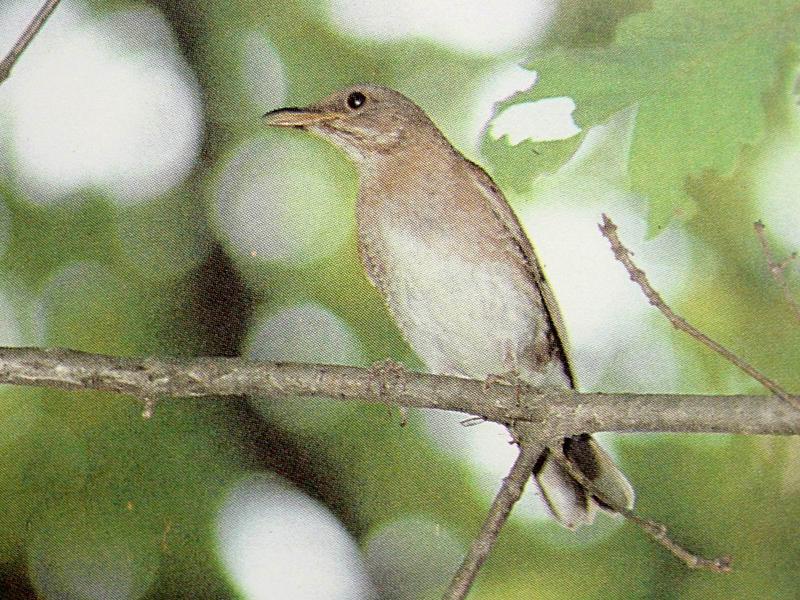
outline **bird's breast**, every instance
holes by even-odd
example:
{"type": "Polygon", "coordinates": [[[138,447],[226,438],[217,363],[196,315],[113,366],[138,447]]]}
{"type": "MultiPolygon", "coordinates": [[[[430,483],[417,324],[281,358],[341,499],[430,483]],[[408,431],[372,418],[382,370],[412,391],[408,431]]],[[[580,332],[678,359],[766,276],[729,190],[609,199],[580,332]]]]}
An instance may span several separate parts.
{"type": "Polygon", "coordinates": [[[480,378],[517,369],[529,354],[537,330],[542,326],[543,314],[535,299],[529,282],[513,261],[479,253],[480,244],[473,236],[452,236],[446,227],[431,228],[419,223],[417,227],[387,220],[375,223],[361,241],[366,241],[362,254],[366,267],[385,298],[390,311],[409,343],[431,371],[480,378]]]}

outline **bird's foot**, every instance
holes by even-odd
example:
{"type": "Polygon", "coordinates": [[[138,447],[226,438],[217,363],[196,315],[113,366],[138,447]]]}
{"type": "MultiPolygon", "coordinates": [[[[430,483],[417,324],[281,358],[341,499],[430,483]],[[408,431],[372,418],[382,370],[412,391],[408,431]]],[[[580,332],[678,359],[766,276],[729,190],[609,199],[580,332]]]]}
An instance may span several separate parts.
{"type": "Polygon", "coordinates": [[[528,384],[520,378],[519,370],[513,369],[505,373],[499,374],[490,374],[485,378],[483,386],[485,391],[487,391],[497,384],[511,386],[514,388],[514,402],[517,407],[519,406],[522,393],[529,388],[528,384]]]}
{"type": "Polygon", "coordinates": [[[498,384],[512,386],[519,385],[521,381],[519,375],[519,371],[515,369],[499,374],[489,374],[484,380],[484,389],[488,391],[492,387],[498,384]]]}
{"type": "Polygon", "coordinates": [[[406,373],[406,369],[403,364],[388,358],[382,360],[374,362],[368,369],[370,376],[374,381],[381,380],[385,381],[388,376],[393,376],[396,380],[406,373]]]}

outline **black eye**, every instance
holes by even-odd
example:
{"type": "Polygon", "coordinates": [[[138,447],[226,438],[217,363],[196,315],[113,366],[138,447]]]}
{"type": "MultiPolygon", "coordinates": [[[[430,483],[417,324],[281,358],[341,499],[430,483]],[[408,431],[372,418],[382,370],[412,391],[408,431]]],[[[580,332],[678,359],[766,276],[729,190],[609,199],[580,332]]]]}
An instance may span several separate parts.
{"type": "Polygon", "coordinates": [[[361,92],[355,91],[348,96],[347,101],[347,105],[352,109],[357,109],[361,107],[366,101],[366,96],[361,92]]]}

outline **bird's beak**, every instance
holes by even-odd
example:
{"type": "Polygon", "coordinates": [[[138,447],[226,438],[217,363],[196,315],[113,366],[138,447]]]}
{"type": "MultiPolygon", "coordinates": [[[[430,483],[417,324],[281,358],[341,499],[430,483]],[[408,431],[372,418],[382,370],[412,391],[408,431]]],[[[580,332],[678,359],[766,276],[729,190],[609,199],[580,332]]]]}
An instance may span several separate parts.
{"type": "Polygon", "coordinates": [[[303,127],[329,121],[341,117],[339,113],[311,108],[283,108],[267,112],[262,118],[262,122],[268,126],[289,127],[303,127]]]}

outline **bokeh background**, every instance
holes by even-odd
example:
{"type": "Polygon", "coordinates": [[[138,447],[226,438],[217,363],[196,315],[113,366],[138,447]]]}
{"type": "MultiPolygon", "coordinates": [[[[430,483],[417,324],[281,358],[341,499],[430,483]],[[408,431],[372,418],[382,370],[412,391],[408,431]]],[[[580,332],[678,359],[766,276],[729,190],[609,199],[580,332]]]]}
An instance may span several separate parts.
{"type": "MultiPolygon", "coordinates": [[[[565,316],[582,390],[729,393],[761,392],[757,385],[668,326],[631,284],[595,228],[601,212],[609,212],[655,284],[681,313],[791,389],[798,389],[800,327],[766,269],[751,223],[762,218],[778,256],[800,247],[800,141],[795,94],[797,7],[747,3],[543,0],[370,2],[291,0],[180,0],[128,1],[64,0],[0,91],[0,344],[58,346],[122,355],[226,355],[363,365],[389,357],[420,368],[360,270],[355,249],[353,203],[357,184],[352,166],[325,143],[291,132],[263,130],[258,116],[279,106],[304,104],[359,80],[391,85],[417,100],[462,152],[495,172],[536,244],[565,316]],[[724,54],[724,81],[671,81],[670,52],[638,53],[653,39],[684,50],[691,42],[713,41],[683,66],[713,69],[724,54]],[[571,62],[564,48],[593,55],[634,34],[642,46],[621,53],[653,77],[639,86],[589,60],[571,62]],[[609,81],[602,115],[580,94],[595,81],[609,81]],[[556,87],[547,76],[565,55],[556,87]],[[738,36],[735,19],[751,24],[738,36]]],[[[459,415],[413,411],[406,426],[396,408],[308,401],[273,403],[259,398],[161,401],[148,421],[135,400],[110,395],[2,387],[0,391],[0,596],[10,598],[106,599],[207,598],[404,600],[437,598],[465,551],[515,453],[504,431],[488,423],[465,428],[459,415]]],[[[641,513],[667,523],[676,538],[705,554],[733,554],[736,572],[723,576],[689,571],[627,524],[603,515],[593,526],[572,534],[548,520],[531,486],[477,582],[473,598],[793,598],[800,586],[798,440],[720,435],[603,436],[636,486],[641,513]]],[[[4,53],[40,5],[35,0],[1,0],[0,51],[4,53]]]]}

